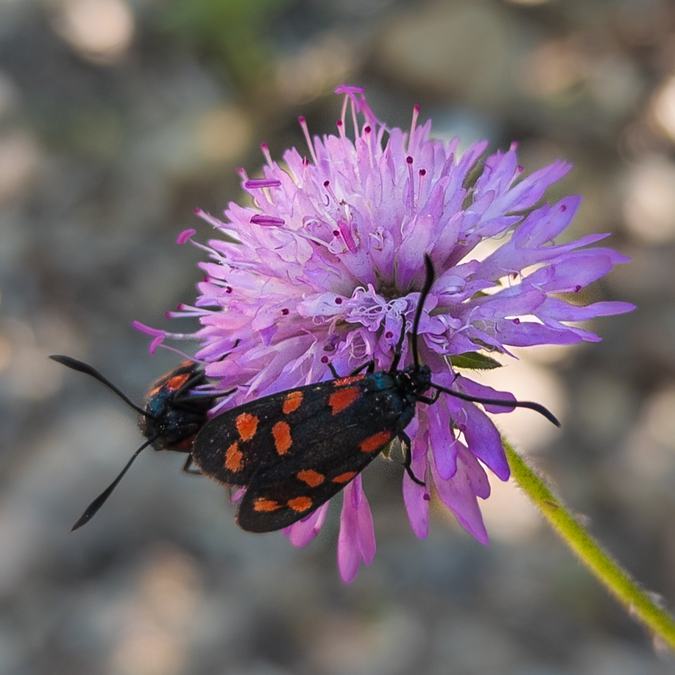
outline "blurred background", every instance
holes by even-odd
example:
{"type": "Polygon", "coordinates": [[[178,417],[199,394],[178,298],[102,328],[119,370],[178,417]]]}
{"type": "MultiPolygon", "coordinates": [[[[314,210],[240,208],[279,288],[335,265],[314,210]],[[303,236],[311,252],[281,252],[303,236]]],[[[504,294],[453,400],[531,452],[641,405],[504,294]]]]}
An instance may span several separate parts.
{"type": "Polygon", "coordinates": [[[624,675],[673,673],[675,663],[582,569],[513,486],[497,484],[484,509],[493,544],[482,548],[437,508],[428,540],[417,542],[409,530],[400,495],[400,467],[377,461],[366,477],[380,545],[375,563],[350,586],[341,585],[334,565],[337,508],[321,536],[306,550],[293,550],[281,535],[254,536],[237,530],[223,490],[213,482],[180,474],[180,456],[145,454],[92,524],[72,535],[69,527],[94,495],[106,486],[141,440],[132,412],[95,382],[46,360],[49,353],[67,353],[93,363],[138,401],[151,381],[177,362],[169,351],[148,357],[146,337],[130,329],[132,319],[167,328],[163,311],[194,297],[199,251],[173,243],[179,230],[198,224],[191,211],[198,206],[216,213],[239,194],[236,166],[254,173],[261,163],[259,142],[267,141],[275,158],[289,145],[302,143],[295,117],[305,113],[314,132],[332,131],[341,104],[330,92],[343,81],[366,86],[373,109],[388,123],[407,126],[414,101],[433,119],[436,135],[491,139],[493,149],[517,140],[528,171],[563,156],[576,168],[548,197],[580,191],[585,203],[568,237],[613,230],[611,244],[634,259],[590,290],[587,300],[618,299],[638,303],[638,312],[594,323],[605,342],[575,348],[530,350],[521,361],[494,374],[491,381],[547,405],[564,419],[561,433],[528,413],[499,416],[497,420],[620,560],[650,589],[675,608],[675,383],[675,5],[668,0],[554,1],[216,0],[0,0],[0,472],[0,672],[7,675],[354,674],[624,675]]]}

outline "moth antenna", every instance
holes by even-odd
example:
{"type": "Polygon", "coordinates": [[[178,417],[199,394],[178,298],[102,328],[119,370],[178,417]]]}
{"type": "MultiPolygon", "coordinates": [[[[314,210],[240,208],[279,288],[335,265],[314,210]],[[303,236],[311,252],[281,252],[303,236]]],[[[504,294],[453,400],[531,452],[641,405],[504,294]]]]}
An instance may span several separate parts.
{"type": "Polygon", "coordinates": [[[153,443],[159,436],[155,437],[146,441],[136,450],[122,470],[110,485],[99,495],[92,501],[70,530],[74,531],[86,524],[98,511],[112,493],[125,474],[142,450],[153,443]]]}
{"type": "Polygon", "coordinates": [[[406,320],[403,314],[401,318],[402,322],[401,327],[401,331],[394,352],[394,354],[390,368],[390,373],[394,373],[398,368],[399,363],[401,358],[402,348],[405,337],[406,320]]]}
{"type": "Polygon", "coordinates": [[[418,330],[424,305],[434,281],[435,277],[435,273],[431,259],[429,255],[425,254],[424,258],[426,271],[426,276],[423,288],[417,305],[412,328],[412,344],[413,360],[415,369],[419,369],[418,334],[418,330]]]}
{"type": "Polygon", "coordinates": [[[130,398],[108,380],[98,371],[88,364],[68,356],[60,355],[50,355],[49,358],[67,367],[90,376],[94,378],[111,390],[129,406],[142,415],[150,419],[154,419],[151,415],[130,400],[130,398]]]}
{"type": "Polygon", "coordinates": [[[545,407],[539,403],[527,401],[508,401],[501,399],[497,399],[478,397],[451,390],[432,383],[430,384],[438,390],[460,399],[483,404],[507,407],[517,407],[530,409],[542,415],[557,427],[561,426],[559,420],[545,407]]]}

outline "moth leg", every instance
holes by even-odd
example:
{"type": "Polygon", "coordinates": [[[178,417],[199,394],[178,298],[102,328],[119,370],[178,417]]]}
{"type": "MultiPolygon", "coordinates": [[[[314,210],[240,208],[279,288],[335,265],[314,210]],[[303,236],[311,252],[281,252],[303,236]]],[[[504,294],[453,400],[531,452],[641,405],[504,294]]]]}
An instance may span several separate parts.
{"type": "Polygon", "coordinates": [[[422,487],[426,487],[425,482],[418,479],[412,470],[411,464],[412,462],[412,444],[411,440],[405,432],[401,431],[398,435],[403,447],[405,447],[404,451],[405,455],[403,465],[407,473],[411,480],[422,487]]]}
{"type": "Polygon", "coordinates": [[[192,467],[193,461],[192,455],[189,452],[182,468],[183,472],[193,475],[202,475],[202,472],[198,469],[192,467]]]}
{"type": "Polygon", "coordinates": [[[421,395],[417,395],[417,401],[430,405],[436,403],[440,396],[441,391],[437,389],[431,397],[421,395]]]}
{"type": "Polygon", "coordinates": [[[340,377],[332,363],[328,363],[328,367],[331,372],[332,376],[333,374],[334,379],[339,379],[340,377]]]}

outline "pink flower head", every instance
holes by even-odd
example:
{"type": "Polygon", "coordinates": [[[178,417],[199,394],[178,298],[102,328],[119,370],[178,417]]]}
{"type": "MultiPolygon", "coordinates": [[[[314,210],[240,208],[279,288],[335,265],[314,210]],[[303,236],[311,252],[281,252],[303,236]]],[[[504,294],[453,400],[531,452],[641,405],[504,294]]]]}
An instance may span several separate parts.
{"type": "MultiPolygon", "coordinates": [[[[205,274],[195,303],[168,314],[174,317],[197,317],[201,326],[192,336],[202,344],[195,358],[203,362],[217,391],[237,390],[219,401],[212,413],[276,392],[332,378],[329,363],[342,375],[373,359],[378,370],[388,370],[403,321],[411,325],[425,276],[424,255],[429,254],[437,274],[419,325],[420,360],[431,368],[433,382],[469,395],[514,400],[511,394],[483,386],[454,371],[449,360],[465,353],[488,352],[509,354],[509,347],[598,341],[599,336],[570,322],[631,311],[632,305],[620,302],[599,302],[581,307],[560,294],[576,293],[628,259],[608,247],[591,246],[609,235],[595,234],[564,244],[554,242],[575,216],[581,198],[572,195],[553,203],[540,203],[547,188],[568,173],[571,165],[559,160],[526,176],[518,162],[515,145],[482,158],[488,144],[482,140],[460,153],[458,139],[446,141],[431,138],[431,121],[419,124],[419,108],[414,106],[410,129],[388,128],[374,115],[361,88],[343,85],[344,104],[335,134],[311,137],[304,118],[299,119],[308,147],[308,156],[293,147],[283,154],[283,164],[274,161],[265,145],[262,177],[251,179],[242,171],[242,187],[251,199],[245,205],[231,202],[222,220],[200,210],[196,213],[216,230],[217,237],[204,244],[196,243],[190,230],[178,237],[205,250],[209,259],[200,265],[205,274]],[[474,255],[474,248],[488,238],[498,244],[488,256],[474,255]]],[[[469,533],[485,544],[488,538],[477,501],[490,495],[486,469],[505,481],[510,473],[498,429],[480,406],[443,394],[434,406],[418,405],[415,418],[406,430],[412,441],[412,471],[427,484],[419,486],[403,473],[403,496],[413,532],[420,538],[428,534],[430,489],[434,485],[439,498],[469,533]]],[[[375,537],[370,509],[359,476],[343,492],[337,560],[343,580],[352,581],[361,563],[369,564],[375,555],[375,537]]],[[[285,531],[293,545],[304,546],[317,535],[326,517],[327,504],[285,531]]],[[[157,346],[165,335],[145,328],[157,346]]],[[[507,412],[511,408],[484,406],[491,413],[507,412]]],[[[400,368],[413,362],[405,348],[400,368]]]]}

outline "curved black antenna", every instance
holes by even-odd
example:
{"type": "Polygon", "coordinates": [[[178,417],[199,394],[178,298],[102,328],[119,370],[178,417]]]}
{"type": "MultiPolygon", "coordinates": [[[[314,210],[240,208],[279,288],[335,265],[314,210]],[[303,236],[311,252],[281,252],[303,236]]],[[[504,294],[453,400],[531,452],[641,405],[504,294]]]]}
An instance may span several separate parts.
{"type": "Polygon", "coordinates": [[[403,343],[405,338],[406,320],[405,315],[402,315],[401,318],[402,322],[400,335],[395,348],[393,357],[389,372],[392,374],[398,369],[398,365],[400,361],[402,350],[403,343]]]}
{"type": "Polygon", "coordinates": [[[419,369],[418,337],[417,337],[419,324],[421,319],[424,304],[434,282],[435,274],[432,262],[429,255],[425,254],[424,258],[426,270],[426,276],[423,288],[420,295],[414,318],[412,329],[412,344],[413,360],[415,369],[419,369]]]}
{"type": "MultiPolygon", "coordinates": [[[[431,399],[426,400],[422,398],[418,399],[427,402],[435,402],[440,391],[462,400],[495,406],[527,408],[539,413],[556,426],[561,427],[559,420],[544,406],[535,402],[497,399],[474,396],[451,390],[431,382],[430,385],[437,390],[436,396],[431,399]]],[[[423,310],[424,304],[434,282],[435,274],[432,261],[429,255],[425,253],[424,257],[426,272],[426,276],[415,313],[412,329],[412,347],[414,366],[416,370],[420,367],[418,347],[418,330],[423,310]]],[[[394,361],[397,366],[404,337],[403,330],[397,346],[394,361]]]]}
{"type": "Polygon", "coordinates": [[[517,407],[530,409],[542,415],[556,426],[560,427],[561,423],[549,410],[542,405],[534,402],[526,401],[508,401],[501,399],[497,399],[478,397],[451,390],[440,386],[432,382],[431,385],[438,390],[460,399],[483,404],[507,407],[517,407]]]}
{"type": "Polygon", "coordinates": [[[159,436],[155,436],[145,442],[137,449],[124,467],[112,483],[98,496],[91,502],[84,512],[70,530],[74,531],[87,523],[97,512],[105,502],[114,490],[134,461],[143,449],[152,444],[159,436]]]}
{"type": "Polygon", "coordinates": [[[154,419],[151,415],[131,401],[125,394],[109,381],[100,373],[91,366],[74,358],[62,355],[50,355],[49,358],[67,367],[91,376],[103,384],[115,393],[132,408],[142,415],[150,419],[154,419]]]}
{"type": "MultiPolygon", "coordinates": [[[[419,368],[419,358],[417,342],[417,332],[424,304],[435,278],[435,274],[431,260],[427,253],[424,257],[425,261],[426,273],[425,282],[418,301],[412,327],[412,345],[414,365],[415,369],[419,368]]],[[[405,334],[406,323],[405,316],[402,316],[402,323],[400,336],[395,348],[393,360],[389,372],[392,373],[397,370],[400,361],[405,334]]]]}

